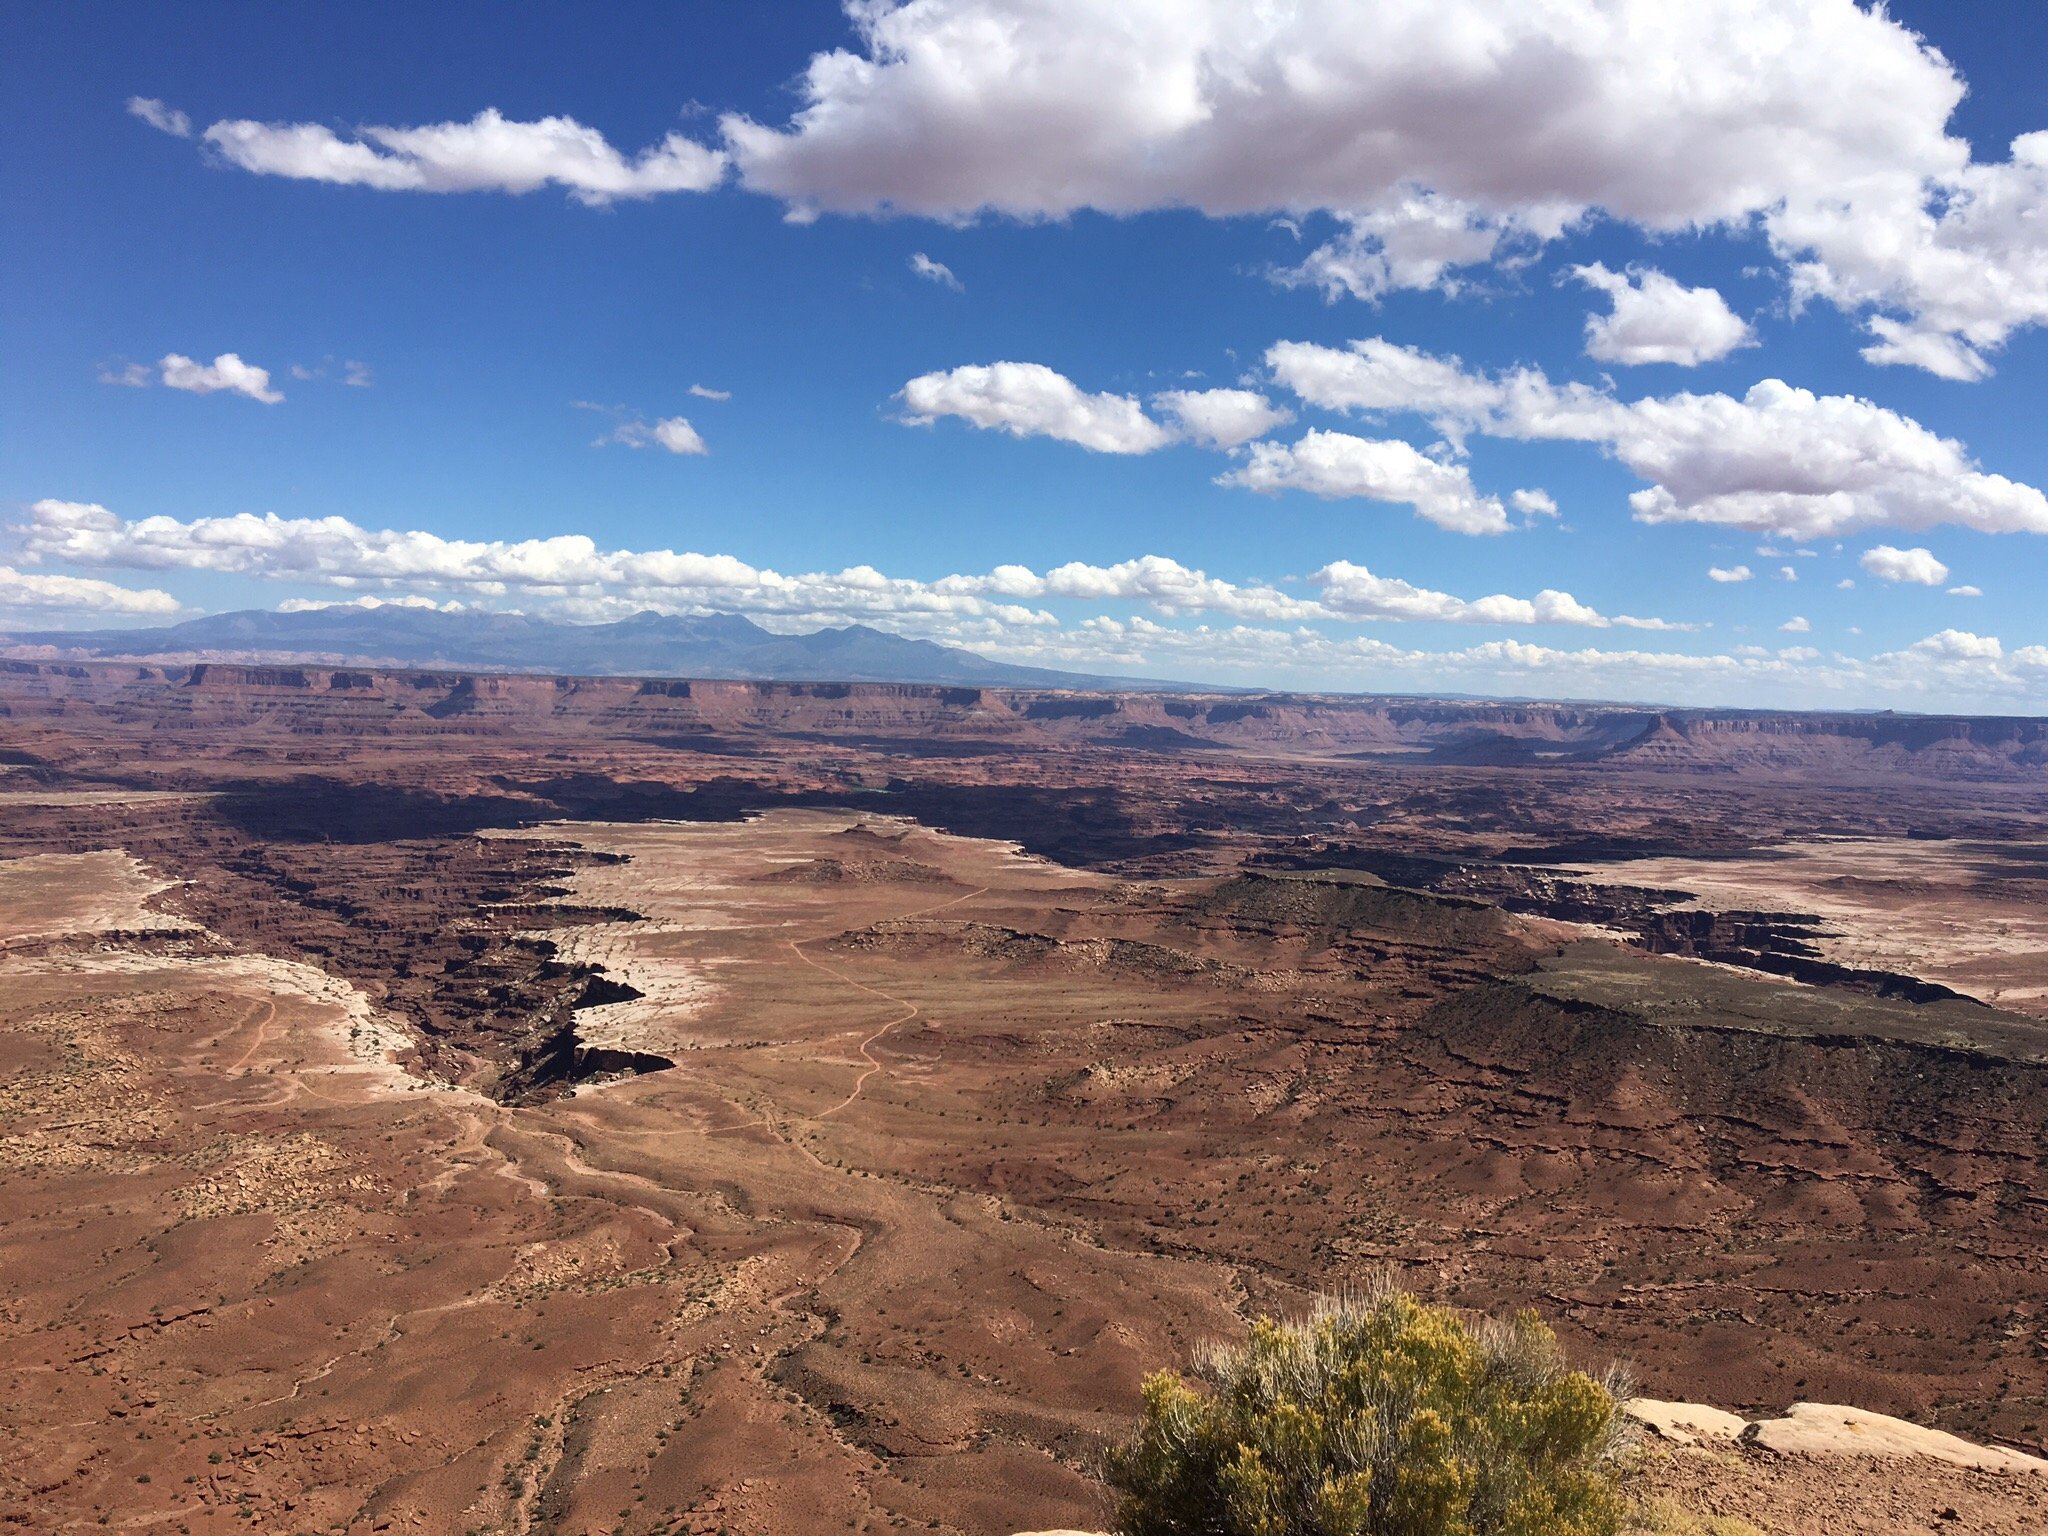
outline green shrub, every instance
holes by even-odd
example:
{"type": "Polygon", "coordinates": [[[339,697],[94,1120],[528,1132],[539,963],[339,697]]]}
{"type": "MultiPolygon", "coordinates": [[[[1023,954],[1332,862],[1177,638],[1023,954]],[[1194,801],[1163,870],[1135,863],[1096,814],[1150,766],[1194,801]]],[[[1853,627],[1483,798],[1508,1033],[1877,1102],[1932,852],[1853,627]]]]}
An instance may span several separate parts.
{"type": "Polygon", "coordinates": [[[1259,1321],[1245,1346],[1210,1351],[1196,1366],[1197,1387],[1163,1372],[1145,1382],[1143,1420],[1132,1438],[1108,1456],[1107,1476],[1121,1497],[1117,1529],[1126,1536],[1612,1536],[1623,1528],[1627,1507],[1618,1485],[1627,1432],[1618,1410],[1623,1384],[1568,1369],[1554,1335],[1533,1313],[1475,1324],[1382,1282],[1360,1295],[1325,1300],[1303,1324],[1259,1321]]]}

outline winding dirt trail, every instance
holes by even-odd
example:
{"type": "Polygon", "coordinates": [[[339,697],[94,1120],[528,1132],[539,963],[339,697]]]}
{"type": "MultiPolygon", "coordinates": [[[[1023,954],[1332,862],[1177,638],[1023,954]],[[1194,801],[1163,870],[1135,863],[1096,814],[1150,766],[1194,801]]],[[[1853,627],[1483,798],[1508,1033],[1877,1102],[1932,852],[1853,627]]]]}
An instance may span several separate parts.
{"type": "MultiPolygon", "coordinates": [[[[871,1048],[889,1032],[919,1015],[921,1008],[906,999],[854,979],[835,968],[808,955],[801,946],[808,941],[786,940],[791,951],[805,963],[845,985],[907,1010],[884,1023],[860,1042],[857,1052],[869,1065],[858,1077],[848,1095],[838,1103],[810,1118],[822,1121],[848,1107],[859,1098],[867,1081],[882,1068],[882,1064],[873,1054],[871,1048]]],[[[983,886],[947,900],[902,914],[891,921],[901,922],[928,915],[985,894],[989,887],[983,886]]]]}
{"type": "Polygon", "coordinates": [[[264,1016],[256,1024],[255,1037],[239,1057],[224,1070],[228,1073],[237,1072],[247,1064],[255,1053],[265,1043],[270,1026],[276,1019],[275,1003],[264,998],[259,1004],[264,1016]]]}

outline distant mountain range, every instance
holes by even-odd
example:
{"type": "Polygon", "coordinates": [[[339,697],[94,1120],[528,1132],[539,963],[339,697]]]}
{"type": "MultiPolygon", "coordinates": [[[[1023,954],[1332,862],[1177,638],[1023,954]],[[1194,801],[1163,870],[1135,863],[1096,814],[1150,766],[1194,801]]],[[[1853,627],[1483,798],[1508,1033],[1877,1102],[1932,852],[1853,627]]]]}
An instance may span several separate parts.
{"type": "Polygon", "coordinates": [[[219,614],[158,628],[7,633],[6,642],[91,657],[310,658],[412,668],[447,667],[589,675],[666,676],[718,679],[956,684],[965,686],[1154,691],[1188,686],[1161,681],[1090,675],[996,662],[969,651],[855,625],[795,635],[776,634],[736,614],[683,618],[648,611],[614,623],[576,624],[512,614],[390,606],[334,607],[295,612],[248,610],[219,614]]]}

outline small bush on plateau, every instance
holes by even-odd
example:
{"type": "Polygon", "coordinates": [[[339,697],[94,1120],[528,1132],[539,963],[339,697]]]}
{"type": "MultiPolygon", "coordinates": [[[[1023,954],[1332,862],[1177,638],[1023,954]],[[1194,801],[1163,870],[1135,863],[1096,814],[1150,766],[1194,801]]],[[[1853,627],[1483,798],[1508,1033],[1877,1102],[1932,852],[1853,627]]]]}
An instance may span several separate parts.
{"type": "Polygon", "coordinates": [[[1624,1384],[1568,1369],[1553,1333],[1532,1313],[1474,1323],[1383,1282],[1358,1295],[1325,1300],[1299,1325],[1260,1320],[1243,1346],[1212,1350],[1197,1362],[1195,1386],[1165,1372],[1146,1380],[1143,1418],[1132,1439],[1110,1453],[1107,1472],[1121,1499],[1117,1529],[1126,1536],[1614,1536],[1624,1525],[1628,1506],[1618,1486],[1627,1431],[1619,1410],[1624,1384]]]}

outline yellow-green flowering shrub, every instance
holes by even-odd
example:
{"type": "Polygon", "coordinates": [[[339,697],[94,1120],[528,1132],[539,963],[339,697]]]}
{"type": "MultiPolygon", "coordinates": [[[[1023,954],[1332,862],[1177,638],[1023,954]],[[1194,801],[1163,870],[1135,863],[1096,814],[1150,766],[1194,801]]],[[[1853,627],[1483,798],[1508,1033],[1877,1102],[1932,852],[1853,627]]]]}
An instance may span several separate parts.
{"type": "Polygon", "coordinates": [[[1243,1346],[1213,1351],[1197,1364],[1194,1384],[1163,1372],[1145,1382],[1143,1420],[1133,1437],[1109,1456],[1108,1479],[1121,1496],[1118,1530],[1126,1536],[1611,1536],[1622,1529],[1627,1507],[1618,1487],[1625,1432],[1617,1384],[1568,1368],[1553,1333],[1532,1313],[1478,1324],[1384,1284],[1360,1295],[1326,1301],[1299,1325],[1260,1320],[1243,1346]]]}

